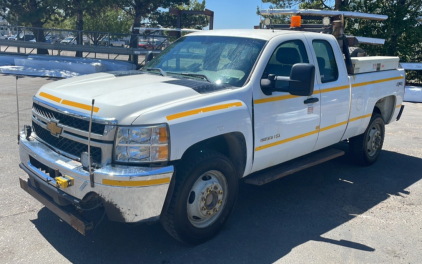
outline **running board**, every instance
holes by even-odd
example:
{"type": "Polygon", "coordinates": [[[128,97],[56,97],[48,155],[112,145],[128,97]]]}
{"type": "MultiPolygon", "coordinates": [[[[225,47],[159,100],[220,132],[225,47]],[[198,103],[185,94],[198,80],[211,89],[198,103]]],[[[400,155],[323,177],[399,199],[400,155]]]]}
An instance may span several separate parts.
{"type": "Polygon", "coordinates": [[[346,153],[342,150],[330,148],[332,149],[326,149],[315,152],[295,159],[281,164],[267,169],[254,173],[246,177],[245,181],[246,183],[260,186],[283,177],[294,173],[299,171],[319,164],[341,156],[346,153]]]}

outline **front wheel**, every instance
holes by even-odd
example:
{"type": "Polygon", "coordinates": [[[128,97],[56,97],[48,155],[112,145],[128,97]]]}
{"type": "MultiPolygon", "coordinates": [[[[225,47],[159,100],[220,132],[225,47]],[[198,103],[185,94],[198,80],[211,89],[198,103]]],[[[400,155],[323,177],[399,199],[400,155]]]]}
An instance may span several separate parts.
{"type": "Polygon", "coordinates": [[[174,190],[169,205],[163,211],[160,218],[163,226],[170,235],[179,240],[185,243],[192,244],[198,244],[206,241],[213,237],[217,234],[228,218],[232,210],[236,200],[238,188],[238,182],[235,170],[229,159],[225,156],[217,152],[211,151],[202,152],[199,156],[189,158],[182,162],[181,166],[176,168],[176,181],[174,190]]]}
{"type": "Polygon", "coordinates": [[[371,165],[376,162],[381,152],[384,140],[385,132],[385,126],[384,121],[381,115],[377,113],[374,113],[364,134],[351,138],[350,137],[349,143],[350,151],[353,159],[359,164],[365,166],[371,165]]]}

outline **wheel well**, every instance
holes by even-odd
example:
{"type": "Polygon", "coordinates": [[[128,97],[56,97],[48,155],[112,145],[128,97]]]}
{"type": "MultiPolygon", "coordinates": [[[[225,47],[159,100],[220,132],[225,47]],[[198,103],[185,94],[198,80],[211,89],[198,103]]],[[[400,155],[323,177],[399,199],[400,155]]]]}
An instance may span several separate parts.
{"type": "Polygon", "coordinates": [[[196,155],[200,155],[203,151],[208,150],[213,150],[223,154],[229,158],[235,168],[239,178],[243,176],[246,164],[246,158],[247,154],[246,143],[245,138],[241,132],[237,132],[230,133],[221,135],[204,140],[197,143],[188,148],[184,153],[181,159],[183,161],[186,156],[196,155]]]}
{"type": "Polygon", "coordinates": [[[394,112],[395,102],[396,101],[395,96],[388,96],[378,100],[378,101],[375,105],[374,110],[373,108],[373,113],[379,113],[383,117],[384,121],[386,124],[390,123],[390,120],[394,112]]]}

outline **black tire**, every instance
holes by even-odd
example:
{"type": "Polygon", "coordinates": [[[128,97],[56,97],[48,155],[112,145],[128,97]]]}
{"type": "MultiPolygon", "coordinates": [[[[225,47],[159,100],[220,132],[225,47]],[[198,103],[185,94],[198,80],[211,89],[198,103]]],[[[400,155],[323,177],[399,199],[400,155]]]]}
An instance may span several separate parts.
{"type": "Polygon", "coordinates": [[[363,134],[349,139],[349,147],[351,155],[354,161],[360,165],[364,166],[368,166],[374,164],[377,160],[382,150],[385,134],[385,124],[383,119],[381,115],[377,113],[374,113],[371,118],[371,119],[367,128],[363,134]]]}
{"type": "MultiPolygon", "coordinates": [[[[214,237],[220,230],[227,220],[234,206],[237,197],[238,187],[238,181],[236,172],[232,164],[228,158],[220,153],[213,151],[200,152],[200,155],[192,156],[183,161],[181,165],[176,168],[175,183],[173,194],[168,205],[164,207],[160,217],[160,220],[165,230],[176,239],[187,244],[200,244],[214,237]],[[196,194],[193,190],[197,182],[205,178],[204,174],[210,172],[220,172],[226,180],[227,186],[224,199],[224,206],[217,208],[217,212],[214,211],[212,216],[204,216],[204,218],[212,218],[216,219],[208,226],[202,227],[195,226],[195,221],[188,217],[188,203],[191,204],[199,203],[205,200],[195,200],[201,199],[201,194],[196,194]],[[222,209],[218,212],[219,208],[222,209]]],[[[210,196],[208,191],[208,195],[202,192],[202,197],[205,195],[210,196]]]]}
{"type": "Polygon", "coordinates": [[[365,56],[367,55],[365,51],[362,49],[358,47],[349,47],[349,53],[351,57],[359,57],[359,55],[361,56],[365,56]]]}

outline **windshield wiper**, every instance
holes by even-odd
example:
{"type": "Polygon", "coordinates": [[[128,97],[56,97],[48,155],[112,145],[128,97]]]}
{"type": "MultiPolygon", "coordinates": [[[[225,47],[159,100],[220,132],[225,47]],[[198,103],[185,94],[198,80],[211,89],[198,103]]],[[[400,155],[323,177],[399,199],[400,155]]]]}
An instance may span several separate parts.
{"type": "Polygon", "coordinates": [[[198,77],[203,79],[209,82],[209,83],[213,83],[212,82],[207,76],[203,74],[187,73],[180,73],[181,75],[193,77],[198,77]]]}
{"type": "Polygon", "coordinates": [[[162,76],[166,76],[167,75],[166,72],[165,72],[160,68],[145,68],[146,71],[158,71],[162,76]]]}
{"type": "Polygon", "coordinates": [[[202,74],[190,73],[184,72],[180,73],[174,72],[167,72],[171,74],[186,76],[191,77],[198,77],[210,83],[212,83],[212,82],[206,75],[202,74]]]}

